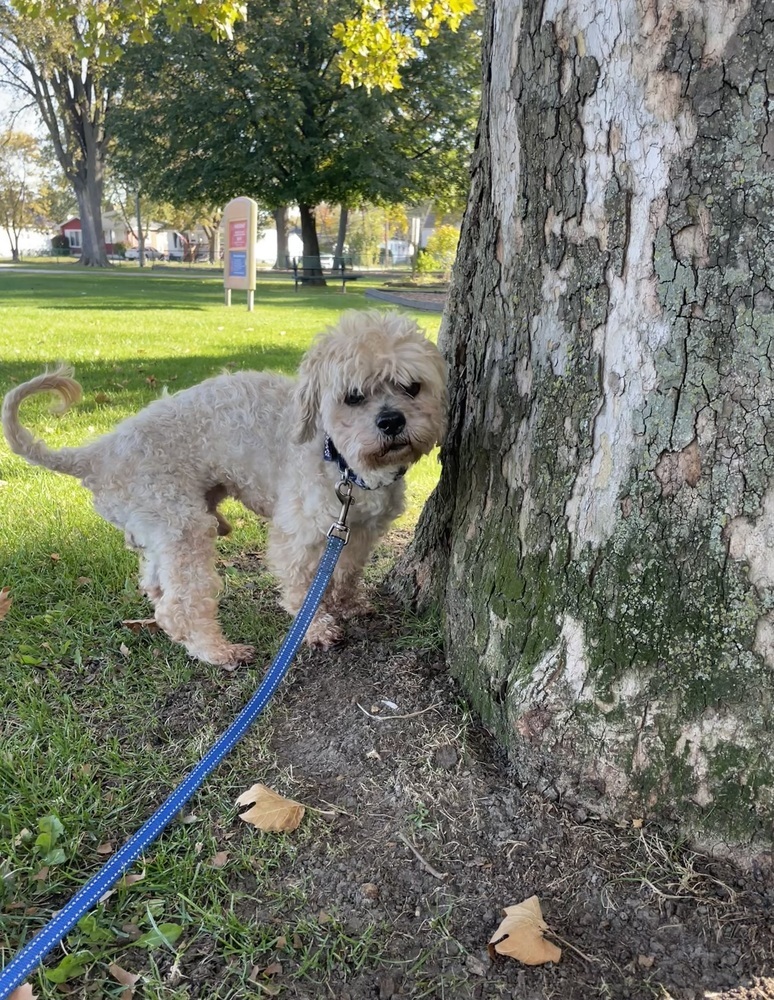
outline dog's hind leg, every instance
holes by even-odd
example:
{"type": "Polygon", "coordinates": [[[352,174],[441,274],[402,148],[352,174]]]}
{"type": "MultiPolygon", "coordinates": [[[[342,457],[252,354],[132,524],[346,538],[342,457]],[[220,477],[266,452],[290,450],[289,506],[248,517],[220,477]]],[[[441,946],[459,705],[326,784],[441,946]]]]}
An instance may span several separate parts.
{"type": "Polygon", "coordinates": [[[193,523],[189,523],[174,542],[168,539],[162,542],[155,555],[161,594],[155,608],[155,617],[160,627],[174,640],[183,644],[192,657],[233,670],[240,662],[250,662],[254,655],[253,646],[229,643],[221,630],[217,617],[220,580],[215,569],[215,544],[216,522],[210,517],[205,517],[193,523]]]}

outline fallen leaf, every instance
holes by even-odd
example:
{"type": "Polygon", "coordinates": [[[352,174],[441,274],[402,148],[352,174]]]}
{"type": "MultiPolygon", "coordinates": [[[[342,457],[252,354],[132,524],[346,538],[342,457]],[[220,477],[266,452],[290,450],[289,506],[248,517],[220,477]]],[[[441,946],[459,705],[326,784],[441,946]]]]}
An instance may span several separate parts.
{"type": "Polygon", "coordinates": [[[131,973],[112,962],[108,967],[109,974],[121,985],[132,987],[136,984],[140,977],[139,974],[131,973]]]}
{"type": "Polygon", "coordinates": [[[48,876],[49,870],[49,866],[44,866],[34,875],[32,876],[32,880],[44,881],[48,876]]]}
{"type": "Polygon", "coordinates": [[[654,965],[655,961],[655,955],[639,955],[637,959],[638,965],[643,968],[650,968],[654,965]]]}
{"type": "Polygon", "coordinates": [[[152,633],[161,630],[155,618],[146,618],[144,619],[122,620],[122,626],[129,628],[133,633],[137,634],[145,630],[152,633]]]}
{"type": "Polygon", "coordinates": [[[265,976],[277,976],[282,974],[282,965],[278,962],[274,962],[262,969],[262,974],[265,976]]]}
{"type": "Polygon", "coordinates": [[[263,784],[256,783],[238,798],[237,805],[244,806],[252,803],[251,808],[240,814],[240,818],[264,831],[283,832],[295,830],[299,825],[305,812],[305,807],[296,801],[284,798],[263,784]]]}
{"type": "Polygon", "coordinates": [[[643,819],[639,818],[632,819],[632,829],[641,829],[643,826],[643,819]]]}
{"type": "Polygon", "coordinates": [[[125,875],[119,883],[120,886],[129,886],[144,880],[146,876],[144,872],[131,874],[132,873],[125,875]]]}
{"type": "Polygon", "coordinates": [[[543,934],[548,928],[543,918],[538,897],[533,896],[517,905],[504,908],[505,917],[489,941],[488,949],[492,959],[497,954],[509,956],[527,965],[538,965],[550,962],[558,963],[561,958],[561,949],[544,939],[543,934]]]}
{"type": "Polygon", "coordinates": [[[299,950],[302,948],[303,944],[301,937],[296,933],[294,933],[292,941],[292,945],[295,950],[299,950]]]}
{"type": "Polygon", "coordinates": [[[209,861],[210,866],[216,868],[223,868],[226,864],[229,858],[229,852],[225,851],[219,851],[209,861]]]}
{"type": "Polygon", "coordinates": [[[77,585],[81,586],[85,586],[91,583],[91,578],[84,576],[79,576],[76,581],[77,585]]]}
{"type": "Polygon", "coordinates": [[[114,845],[110,842],[106,842],[101,844],[95,849],[97,854],[104,855],[111,855],[114,851],[114,845]]]}
{"type": "Polygon", "coordinates": [[[25,983],[15,989],[9,996],[8,1000],[38,1000],[37,995],[34,993],[33,988],[30,984],[25,983]]]}
{"type": "Polygon", "coordinates": [[[106,403],[110,402],[109,396],[104,392],[97,392],[94,396],[94,401],[98,403],[106,403]]]}
{"type": "Polygon", "coordinates": [[[127,646],[122,642],[119,647],[119,652],[125,657],[130,657],[131,653],[127,646]]]}
{"type": "Polygon", "coordinates": [[[59,561],[61,557],[60,554],[56,553],[51,553],[50,555],[50,559],[55,562],[59,561]]]}
{"type": "Polygon", "coordinates": [[[285,950],[287,947],[287,938],[284,936],[279,936],[274,943],[274,947],[279,950],[285,950]]]}
{"type": "Polygon", "coordinates": [[[0,591],[0,621],[2,621],[6,616],[12,604],[12,598],[10,595],[10,588],[4,586],[0,591]]]}

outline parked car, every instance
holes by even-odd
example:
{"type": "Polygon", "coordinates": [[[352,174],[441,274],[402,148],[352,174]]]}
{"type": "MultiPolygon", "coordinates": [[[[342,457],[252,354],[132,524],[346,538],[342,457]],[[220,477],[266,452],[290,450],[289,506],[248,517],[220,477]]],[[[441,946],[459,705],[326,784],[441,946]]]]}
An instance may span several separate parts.
{"type": "MultiPolygon", "coordinates": [[[[163,260],[165,257],[164,253],[150,246],[145,246],[145,260],[163,260]]],[[[139,260],[139,247],[130,247],[125,252],[125,259],[130,260],[139,260]]]]}
{"type": "Polygon", "coordinates": [[[168,258],[171,261],[183,262],[184,261],[190,261],[192,253],[195,253],[195,262],[203,262],[209,260],[209,248],[205,245],[199,245],[195,248],[188,248],[176,247],[169,251],[168,258]]]}

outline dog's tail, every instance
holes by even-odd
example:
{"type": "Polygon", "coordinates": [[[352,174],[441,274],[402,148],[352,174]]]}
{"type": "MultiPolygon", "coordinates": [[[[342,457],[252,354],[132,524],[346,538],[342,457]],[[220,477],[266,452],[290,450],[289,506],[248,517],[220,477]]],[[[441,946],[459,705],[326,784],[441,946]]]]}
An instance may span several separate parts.
{"type": "Polygon", "coordinates": [[[48,372],[18,386],[6,394],[2,407],[2,425],[5,436],[12,450],[34,465],[40,465],[55,471],[80,477],[84,472],[84,462],[79,448],[66,448],[55,451],[50,449],[40,440],[35,438],[19,421],[19,408],[22,401],[33,395],[50,391],[58,393],[63,401],[55,412],[62,413],[81,398],[81,387],[72,377],[72,368],[61,367],[54,371],[48,372]]]}

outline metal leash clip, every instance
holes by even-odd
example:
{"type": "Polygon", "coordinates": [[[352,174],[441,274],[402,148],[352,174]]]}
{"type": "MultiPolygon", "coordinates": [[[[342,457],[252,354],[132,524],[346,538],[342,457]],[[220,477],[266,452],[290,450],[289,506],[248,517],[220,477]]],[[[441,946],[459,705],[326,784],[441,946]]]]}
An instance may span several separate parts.
{"type": "Polygon", "coordinates": [[[349,508],[355,502],[352,495],[353,489],[353,484],[344,475],[341,480],[336,485],[335,490],[337,497],[342,506],[338,519],[330,528],[327,534],[329,538],[334,537],[341,540],[345,545],[348,541],[350,530],[346,524],[349,508]]]}

